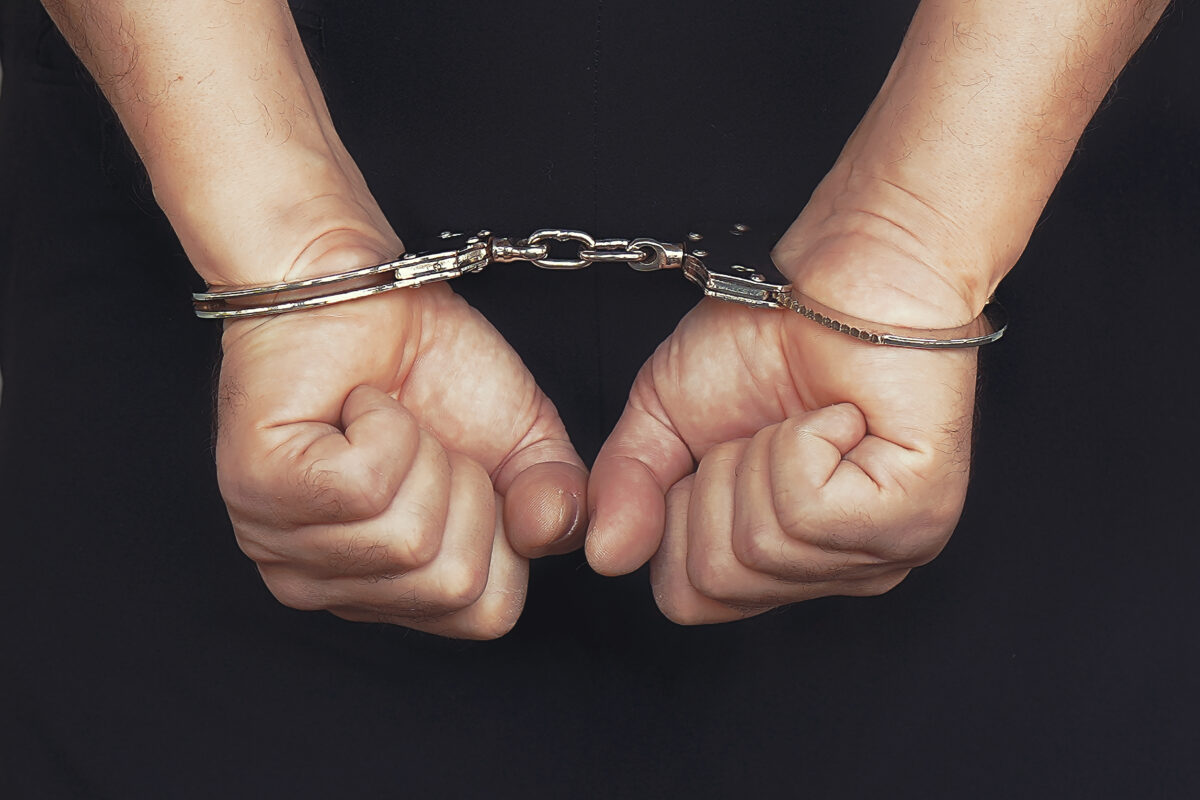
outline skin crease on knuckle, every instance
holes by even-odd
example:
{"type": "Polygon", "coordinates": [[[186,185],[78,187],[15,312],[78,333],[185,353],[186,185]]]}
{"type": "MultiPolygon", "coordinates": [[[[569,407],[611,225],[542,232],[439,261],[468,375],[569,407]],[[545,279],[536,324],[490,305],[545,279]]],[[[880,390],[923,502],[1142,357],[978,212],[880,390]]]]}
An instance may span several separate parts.
{"type": "Polygon", "coordinates": [[[655,588],[654,595],[656,604],[665,617],[676,624],[684,626],[694,626],[733,621],[756,615],[772,608],[793,601],[781,600],[773,603],[768,601],[761,604],[729,603],[716,598],[707,597],[692,587],[676,587],[655,588]]]}
{"type": "Polygon", "coordinates": [[[737,565],[731,554],[715,553],[700,554],[689,551],[686,558],[685,567],[689,583],[704,596],[712,598],[726,597],[735,595],[740,587],[737,575],[737,565]]]}
{"type": "MultiPolygon", "coordinates": [[[[309,509],[320,509],[324,517],[331,521],[360,520],[376,517],[388,508],[396,494],[401,477],[397,466],[372,463],[378,457],[360,448],[352,447],[339,453],[333,458],[316,458],[301,471],[299,477],[299,489],[307,499],[309,509]],[[392,473],[385,471],[385,466],[392,466],[392,473]]],[[[311,446],[291,458],[295,462],[306,457],[311,446]]]]}
{"type": "Polygon", "coordinates": [[[230,435],[217,441],[215,450],[218,486],[230,509],[248,518],[260,518],[267,515],[268,499],[278,495],[279,468],[277,462],[268,455],[258,454],[244,439],[230,435]]]}
{"type": "Polygon", "coordinates": [[[658,607],[665,617],[676,624],[683,626],[693,626],[708,623],[708,617],[704,612],[704,610],[686,602],[677,602],[668,595],[655,595],[658,607]]]}
{"type": "Polygon", "coordinates": [[[703,599],[693,590],[689,592],[673,585],[666,580],[653,587],[653,594],[656,604],[665,617],[676,624],[686,626],[702,624],[708,620],[709,611],[704,607],[703,599]]]}
{"type": "Polygon", "coordinates": [[[265,567],[260,565],[259,571],[264,583],[275,598],[282,604],[290,608],[303,611],[322,610],[328,608],[328,597],[318,588],[321,584],[285,567],[265,567]]]}
{"type": "Polygon", "coordinates": [[[524,607],[526,594],[523,583],[521,589],[499,590],[492,592],[487,592],[479,602],[480,619],[475,626],[475,638],[488,639],[497,639],[509,633],[516,624],[524,607]]]}
{"type": "Polygon", "coordinates": [[[375,517],[387,509],[395,496],[399,482],[387,474],[376,465],[363,462],[360,457],[343,466],[340,481],[343,487],[341,491],[345,506],[352,511],[356,518],[365,519],[375,517]]]}
{"type": "Polygon", "coordinates": [[[445,507],[433,506],[424,498],[406,498],[395,502],[381,519],[388,527],[388,548],[391,561],[408,569],[413,569],[433,563],[441,546],[445,521],[445,507]]]}
{"type": "Polygon", "coordinates": [[[752,569],[764,573],[769,573],[780,564],[790,561],[785,554],[785,544],[781,539],[782,534],[777,525],[762,521],[733,530],[732,545],[733,554],[739,562],[752,569]]]}
{"type": "Polygon", "coordinates": [[[455,610],[468,607],[480,599],[486,589],[489,573],[489,565],[487,559],[475,553],[462,550],[439,554],[438,558],[432,566],[430,597],[441,607],[455,610]]]}
{"type": "Polygon", "coordinates": [[[328,567],[335,574],[341,576],[359,576],[366,582],[372,583],[384,580],[394,580],[423,565],[411,557],[411,553],[401,554],[396,547],[384,540],[378,539],[373,540],[362,536],[352,536],[337,545],[327,558],[328,567]]]}
{"type": "MultiPolygon", "coordinates": [[[[875,491],[859,502],[835,495],[830,483],[816,490],[812,497],[785,484],[773,487],[773,501],[780,526],[789,537],[812,544],[830,554],[858,554],[865,564],[893,563],[914,566],[925,563],[938,553],[953,530],[960,515],[966,488],[965,474],[959,469],[947,474],[944,469],[945,455],[921,455],[922,468],[914,471],[905,468],[905,478],[890,488],[870,487],[875,491]],[[941,475],[941,480],[931,480],[927,475],[941,475]]],[[[851,463],[843,460],[839,470],[851,463]]]]}

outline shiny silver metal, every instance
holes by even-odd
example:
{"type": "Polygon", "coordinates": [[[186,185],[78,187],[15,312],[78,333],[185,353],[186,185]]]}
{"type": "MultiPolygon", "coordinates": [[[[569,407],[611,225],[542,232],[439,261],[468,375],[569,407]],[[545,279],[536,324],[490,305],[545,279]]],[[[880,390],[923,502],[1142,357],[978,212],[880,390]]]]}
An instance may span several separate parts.
{"type": "Polygon", "coordinates": [[[481,237],[453,234],[440,236],[448,250],[420,254],[408,253],[394,261],[331,275],[261,286],[219,289],[193,294],[194,311],[198,317],[208,319],[230,319],[270,315],[315,308],[370,296],[403,288],[414,288],[481,270],[489,261],[488,239],[481,237]]]}
{"type": "Polygon", "coordinates": [[[647,257],[646,253],[639,251],[634,251],[623,249],[598,249],[582,249],[579,253],[579,258],[590,263],[628,263],[636,269],[638,264],[646,261],[647,257]]]}
{"type": "Polygon", "coordinates": [[[860,320],[826,307],[794,290],[769,259],[771,240],[762,240],[762,233],[741,222],[710,236],[698,231],[688,233],[683,244],[647,238],[596,238],[580,230],[545,228],[515,242],[483,230],[471,236],[442,231],[432,252],[409,253],[394,261],[327,276],[261,286],[211,290],[193,295],[197,315],[203,318],[222,319],[258,316],[314,308],[404,288],[412,288],[478,271],[495,262],[526,261],[546,270],[578,270],[597,263],[623,263],[641,272],[680,268],[687,279],[700,286],[706,296],[757,308],[790,310],[828,329],[871,344],[928,349],[976,347],[999,339],[1007,328],[1001,307],[990,303],[980,317],[963,327],[945,330],[914,330],[860,320]],[[576,244],[575,258],[550,257],[551,244],[576,244]]]}
{"type": "Polygon", "coordinates": [[[708,268],[703,260],[693,255],[689,255],[684,258],[683,269],[685,277],[700,286],[706,296],[729,302],[733,302],[758,308],[781,308],[781,292],[787,287],[783,285],[766,283],[762,275],[756,275],[762,280],[756,281],[749,277],[716,272],[708,268]]]}
{"type": "Polygon", "coordinates": [[[996,341],[1004,335],[1007,323],[1003,309],[996,303],[989,303],[980,316],[966,325],[954,329],[928,330],[904,328],[858,319],[827,307],[793,289],[772,262],[769,253],[774,237],[755,242],[757,232],[740,222],[726,231],[712,236],[696,233],[688,235],[689,242],[704,242],[705,249],[694,249],[687,253],[684,263],[684,275],[701,287],[706,296],[757,308],[790,310],[828,329],[872,344],[921,349],[952,349],[976,347],[996,341]],[[711,252],[723,248],[723,253],[711,252]]]}
{"type": "Polygon", "coordinates": [[[548,256],[549,248],[546,244],[531,244],[520,242],[513,244],[509,238],[495,237],[491,239],[490,255],[490,261],[504,263],[516,261],[533,261],[537,259],[544,259],[548,256]]]}
{"type": "MultiPolygon", "coordinates": [[[[549,241],[562,242],[576,242],[582,244],[584,249],[593,249],[596,245],[596,240],[588,234],[579,230],[557,229],[538,229],[523,242],[531,245],[549,241]]],[[[555,270],[573,270],[585,268],[591,263],[581,257],[574,259],[551,258],[544,257],[530,260],[532,263],[541,268],[555,270]]]]}
{"type": "Polygon", "coordinates": [[[656,240],[645,238],[640,238],[630,241],[630,249],[639,250],[651,256],[641,263],[629,264],[632,268],[638,271],[646,272],[667,269],[680,269],[683,265],[685,251],[683,246],[679,244],[664,243],[656,240]]]}
{"type": "Polygon", "coordinates": [[[978,318],[959,328],[927,330],[895,327],[858,319],[828,308],[789,288],[783,296],[783,307],[832,330],[872,344],[919,349],[956,349],[976,347],[996,341],[1004,335],[1007,327],[1007,317],[1002,307],[994,302],[988,304],[978,318]]]}

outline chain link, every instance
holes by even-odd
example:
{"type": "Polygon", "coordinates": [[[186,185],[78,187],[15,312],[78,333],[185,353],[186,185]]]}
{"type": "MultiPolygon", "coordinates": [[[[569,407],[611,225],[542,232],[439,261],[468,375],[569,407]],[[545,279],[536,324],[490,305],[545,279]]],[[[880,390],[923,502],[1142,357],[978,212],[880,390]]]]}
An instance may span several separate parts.
{"type": "MultiPolygon", "coordinates": [[[[404,254],[394,261],[337,274],[268,285],[211,289],[193,296],[197,315],[203,318],[226,319],[297,311],[370,296],[402,288],[414,288],[480,271],[493,262],[527,261],[546,270],[578,270],[599,263],[623,263],[638,271],[679,269],[709,297],[758,308],[792,311],[829,329],[869,343],[931,349],[973,347],[998,339],[1005,329],[1001,308],[990,304],[981,317],[960,329],[922,332],[899,329],[858,320],[823,306],[795,291],[789,283],[772,283],[749,262],[740,262],[736,253],[716,260],[725,271],[711,269],[709,249],[700,246],[705,236],[690,232],[686,245],[645,238],[596,238],[582,230],[545,228],[514,242],[485,230],[472,235],[442,232],[437,251],[404,254]],[[551,257],[550,245],[576,245],[574,258],[551,257]]],[[[750,231],[747,225],[735,225],[729,233],[738,238],[750,231]]]]}
{"type": "Polygon", "coordinates": [[[639,271],[652,271],[682,267],[684,255],[681,245],[664,243],[648,238],[627,239],[621,238],[598,239],[583,231],[568,229],[539,229],[526,238],[514,242],[505,238],[492,238],[491,260],[501,262],[520,260],[529,261],[540,268],[552,270],[577,270],[599,263],[623,263],[639,271]],[[551,258],[548,251],[551,243],[579,245],[574,258],[551,258]]]}

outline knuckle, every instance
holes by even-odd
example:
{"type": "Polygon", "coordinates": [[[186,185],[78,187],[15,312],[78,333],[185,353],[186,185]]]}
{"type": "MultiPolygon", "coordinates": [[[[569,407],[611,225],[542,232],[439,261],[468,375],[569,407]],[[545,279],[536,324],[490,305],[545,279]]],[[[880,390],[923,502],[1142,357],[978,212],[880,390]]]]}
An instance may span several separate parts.
{"type": "Polygon", "coordinates": [[[357,471],[354,482],[354,493],[356,497],[356,504],[365,516],[373,517],[385,511],[389,506],[394,498],[396,489],[395,482],[389,476],[379,469],[367,467],[357,471]]]}
{"type": "Polygon", "coordinates": [[[743,564],[758,571],[770,571],[782,558],[782,544],[778,537],[778,530],[773,524],[757,523],[735,529],[732,544],[734,556],[743,564]]]}
{"type": "Polygon", "coordinates": [[[310,487],[315,498],[324,498],[330,507],[338,509],[338,516],[343,518],[368,519],[383,513],[391,504],[395,491],[392,481],[382,471],[365,465],[361,467],[348,469],[339,475],[328,470],[313,469],[314,465],[307,472],[312,473],[306,480],[306,485],[310,487]]]}
{"type": "Polygon", "coordinates": [[[417,525],[405,533],[392,548],[393,562],[397,567],[404,569],[413,569],[425,566],[433,562],[438,552],[441,542],[441,526],[417,525]]]}
{"type": "Polygon", "coordinates": [[[273,486],[276,481],[276,472],[266,458],[255,458],[242,447],[218,441],[216,452],[216,461],[218,485],[222,495],[230,504],[242,506],[254,498],[274,494],[273,486]]]}
{"type": "Polygon", "coordinates": [[[408,523],[395,546],[400,561],[413,567],[428,565],[434,561],[440,548],[446,520],[443,512],[420,500],[415,500],[408,504],[405,510],[408,523]]]}
{"type": "Polygon", "coordinates": [[[315,583],[295,574],[264,570],[260,570],[264,582],[271,594],[283,605],[293,609],[304,611],[314,611],[326,608],[327,600],[315,583]]]}
{"type": "Polygon", "coordinates": [[[525,591],[521,589],[490,592],[483,598],[481,610],[478,621],[472,626],[471,635],[475,638],[486,640],[498,639],[510,632],[516,624],[524,607],[525,591]]]}
{"type": "Polygon", "coordinates": [[[262,568],[286,564],[290,559],[287,553],[271,545],[269,541],[263,538],[251,536],[245,533],[239,526],[235,525],[235,540],[240,550],[249,558],[262,568]]]}
{"type": "Polygon", "coordinates": [[[893,563],[910,567],[920,566],[930,562],[940,553],[947,543],[957,523],[959,514],[956,507],[952,513],[932,513],[903,531],[899,531],[890,536],[880,537],[881,541],[876,543],[875,548],[884,559],[893,563]]]}
{"type": "Polygon", "coordinates": [[[668,620],[682,626],[696,626],[738,620],[764,611],[764,606],[741,606],[715,602],[685,588],[661,589],[656,588],[654,592],[655,601],[659,609],[668,620]]]}
{"type": "Polygon", "coordinates": [[[486,587],[488,576],[488,565],[486,561],[478,562],[471,557],[447,557],[438,567],[436,593],[443,606],[455,609],[461,609],[471,605],[481,598],[486,587]]]}
{"type": "Polygon", "coordinates": [[[710,598],[717,599],[730,596],[733,583],[730,566],[727,559],[710,555],[705,557],[688,557],[686,567],[689,583],[701,594],[710,598]]]}
{"type": "Polygon", "coordinates": [[[803,540],[810,538],[811,530],[811,510],[806,503],[800,502],[794,489],[785,483],[774,488],[772,492],[773,510],[780,528],[790,537],[803,540]]]}
{"type": "Polygon", "coordinates": [[[655,590],[654,595],[657,606],[666,618],[678,625],[688,626],[702,624],[705,620],[703,615],[697,604],[679,596],[679,592],[664,590],[655,590]]]}

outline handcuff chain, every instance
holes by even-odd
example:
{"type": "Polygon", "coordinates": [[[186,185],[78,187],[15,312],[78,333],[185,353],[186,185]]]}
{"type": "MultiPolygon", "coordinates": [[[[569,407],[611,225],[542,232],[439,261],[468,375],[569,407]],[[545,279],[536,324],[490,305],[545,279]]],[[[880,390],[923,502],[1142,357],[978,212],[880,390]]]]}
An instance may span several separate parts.
{"type": "Polygon", "coordinates": [[[574,270],[583,269],[597,263],[623,263],[638,271],[652,271],[682,267],[684,254],[682,246],[645,238],[628,239],[620,238],[598,239],[583,231],[570,229],[539,229],[529,236],[514,243],[506,238],[493,238],[491,244],[491,260],[497,262],[528,261],[540,268],[552,270],[574,270]],[[549,247],[551,242],[563,244],[576,243],[578,247],[574,259],[549,257],[549,247]]]}
{"type": "MultiPolygon", "coordinates": [[[[981,317],[958,329],[927,331],[900,329],[856,319],[827,308],[795,291],[789,283],[771,283],[754,268],[733,263],[729,273],[713,271],[704,263],[710,254],[700,246],[702,234],[688,233],[688,245],[662,242],[651,238],[596,238],[581,230],[544,228],[514,242],[485,230],[469,236],[446,231],[438,236],[445,247],[431,252],[404,254],[394,261],[337,274],[261,286],[219,288],[192,295],[197,316],[209,319],[231,319],[310,309],[403,288],[414,288],[480,271],[493,262],[526,261],[548,270],[579,270],[598,263],[624,263],[641,272],[680,268],[687,279],[700,287],[706,296],[757,308],[789,310],[827,328],[873,344],[932,349],[975,347],[1001,338],[1006,328],[1002,309],[990,303],[981,317]],[[573,258],[550,257],[551,243],[577,245],[573,258]]],[[[750,229],[739,223],[729,232],[740,237],[750,229]]]]}

